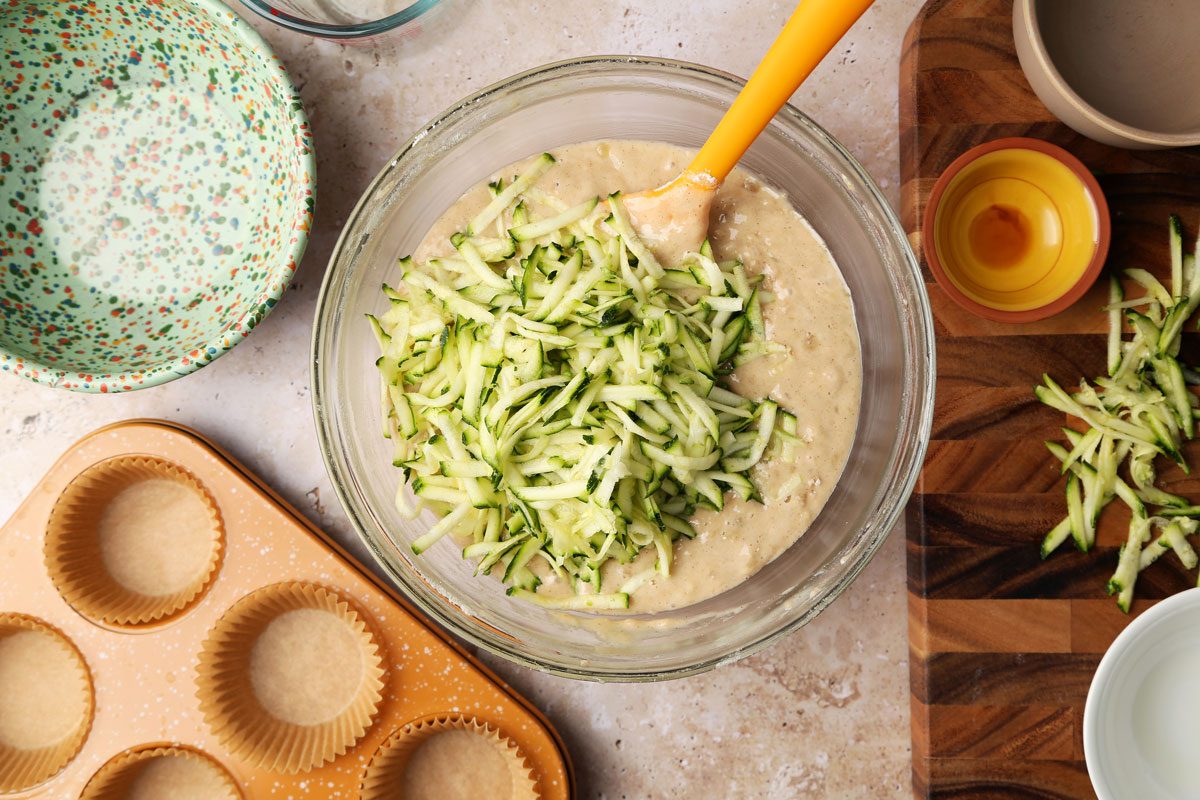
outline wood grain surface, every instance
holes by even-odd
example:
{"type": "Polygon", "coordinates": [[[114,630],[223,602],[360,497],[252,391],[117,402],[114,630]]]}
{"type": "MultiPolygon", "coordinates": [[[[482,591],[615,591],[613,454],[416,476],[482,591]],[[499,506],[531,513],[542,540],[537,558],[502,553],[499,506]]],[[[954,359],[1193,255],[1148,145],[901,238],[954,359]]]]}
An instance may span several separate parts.
{"type": "MultiPolygon", "coordinates": [[[[1129,620],[1161,598],[1195,584],[1196,578],[1167,556],[1141,574],[1132,615],[1123,615],[1104,591],[1129,519],[1121,503],[1110,504],[1099,527],[1097,549],[1086,555],[1065,548],[1042,562],[1039,540],[1064,514],[1063,481],[1042,440],[1060,439],[1067,417],[1036,402],[1031,391],[1044,371],[1066,386],[1104,372],[1106,324],[1103,281],[1074,307],[1051,319],[1019,326],[982,320],[957,306],[939,289],[921,258],[937,329],[937,394],[932,439],[917,491],[908,508],[908,571],[914,794],[922,798],[1093,798],[1082,747],[1082,713],[1088,687],[1103,652],[1129,620]]],[[[1087,140],[1056,121],[1033,93],[1019,67],[1012,39],[1012,0],[931,0],[914,21],[903,46],[900,91],[902,218],[914,249],[921,255],[920,223],[933,182],[952,160],[976,144],[1009,135],[1047,139],[1074,153],[1096,174],[1110,205],[1114,232],[1106,270],[1140,266],[1160,275],[1169,273],[1165,223],[1170,212],[1182,215],[1190,244],[1200,215],[1200,149],[1127,152],[1087,140]]],[[[1162,487],[1200,501],[1200,469],[1191,476],[1165,465],[1160,470],[1162,487]]],[[[1184,360],[1200,363],[1200,336],[1185,335],[1184,360]]],[[[1200,443],[1186,448],[1191,463],[1200,465],[1200,443]]]]}

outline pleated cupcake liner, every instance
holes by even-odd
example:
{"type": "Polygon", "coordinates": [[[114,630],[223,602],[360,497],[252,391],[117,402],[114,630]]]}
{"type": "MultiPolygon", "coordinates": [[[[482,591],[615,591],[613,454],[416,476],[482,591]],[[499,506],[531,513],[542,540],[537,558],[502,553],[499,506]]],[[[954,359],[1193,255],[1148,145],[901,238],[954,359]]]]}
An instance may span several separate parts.
{"type": "Polygon", "coordinates": [[[51,637],[66,650],[78,669],[78,679],[84,687],[84,705],[80,709],[79,722],[73,731],[53,745],[36,749],[19,749],[0,742],[0,793],[18,792],[33,787],[57,774],[77,755],[90,731],[94,715],[95,697],[91,676],[83,656],[66,636],[48,624],[27,615],[0,612],[0,639],[23,632],[35,632],[51,637]]]}
{"type": "Polygon", "coordinates": [[[213,758],[199,751],[179,746],[152,746],[126,751],[117,755],[104,764],[89,781],[80,796],[80,800],[125,800],[131,795],[144,768],[156,759],[183,759],[204,765],[223,782],[227,789],[226,799],[241,800],[243,795],[234,777],[213,758]]]}
{"type": "Polygon", "coordinates": [[[214,626],[203,645],[198,664],[197,694],[205,721],[224,746],[239,757],[270,771],[289,773],[305,772],[336,759],[357,743],[374,722],[382,700],[383,664],[378,645],[362,616],[344,600],[322,586],[303,582],[287,582],[264,587],[239,600],[214,626]],[[363,655],[364,675],[354,700],[334,719],[321,724],[303,725],[279,719],[266,710],[256,697],[250,675],[250,660],[255,641],[272,621],[288,612],[302,609],[323,610],[340,618],[355,634],[363,655]]]}
{"type": "Polygon", "coordinates": [[[224,531],[220,512],[212,496],[191,473],[168,461],[144,456],[126,456],[106,460],[89,467],[67,486],[53,508],[47,526],[45,545],[45,564],[53,582],[66,601],[82,615],[97,622],[116,625],[141,625],[162,621],[184,610],[200,596],[211,582],[220,566],[224,549],[224,531]],[[186,587],[173,593],[153,596],[139,593],[123,586],[104,568],[97,523],[101,510],[122,491],[140,482],[159,479],[175,481],[195,492],[205,505],[212,538],[211,554],[207,569],[186,587]]]}
{"type": "Polygon", "coordinates": [[[451,731],[466,731],[482,737],[493,745],[509,766],[512,782],[511,798],[492,798],[488,800],[539,800],[541,795],[537,778],[531,765],[518,746],[498,729],[473,717],[455,714],[438,714],[412,721],[397,730],[379,746],[365,770],[360,783],[360,800],[390,800],[397,796],[397,787],[401,785],[412,757],[418,748],[435,736],[451,731]]]}

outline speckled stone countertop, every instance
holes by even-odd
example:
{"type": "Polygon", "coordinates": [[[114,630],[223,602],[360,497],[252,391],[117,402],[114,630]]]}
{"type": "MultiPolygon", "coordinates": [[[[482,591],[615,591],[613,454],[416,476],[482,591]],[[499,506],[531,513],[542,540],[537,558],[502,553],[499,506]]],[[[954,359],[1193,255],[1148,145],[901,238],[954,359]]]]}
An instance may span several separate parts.
{"type": "MultiPolygon", "coordinates": [[[[792,9],[792,0],[612,0],[602,3],[565,0],[513,3],[506,0],[447,0],[450,25],[436,24],[412,42],[375,49],[348,48],[291,34],[254,20],[286,63],[303,97],[316,134],[319,188],[315,236],[297,276],[277,310],[243,343],[202,371],[165,386],[117,396],[86,396],[37,386],[6,376],[0,383],[0,517],[7,518],[45,470],[71,442],[104,423],[135,417],[163,417],[197,428],[231,451],[319,525],[364,557],[330,487],[317,449],[309,395],[309,339],[315,299],[333,243],[357,197],[382,165],[421,124],[464,95],[516,72],[562,58],[602,53],[634,53],[688,59],[747,76],[792,9]]],[[[854,585],[814,622],[759,655],[695,678],[654,685],[593,685],[553,678],[487,658],[496,670],[543,709],[566,737],[579,776],[580,800],[631,798],[889,798],[911,796],[903,537],[895,532],[854,585]]],[[[901,39],[920,4],[914,0],[879,0],[792,100],[840,139],[874,176],[894,206],[898,200],[897,77],[901,39]]]]}

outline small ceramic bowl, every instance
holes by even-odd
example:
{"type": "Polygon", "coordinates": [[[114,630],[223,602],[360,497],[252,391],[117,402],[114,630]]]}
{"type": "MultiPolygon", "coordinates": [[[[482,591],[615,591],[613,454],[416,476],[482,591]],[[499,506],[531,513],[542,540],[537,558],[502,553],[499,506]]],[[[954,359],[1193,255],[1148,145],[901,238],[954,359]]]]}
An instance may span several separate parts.
{"type": "Polygon", "coordinates": [[[152,3],[68,3],[57,0],[13,0],[0,7],[0,353],[0,369],[48,385],[89,392],[117,392],[159,384],[198,369],[237,344],[278,302],[305,248],[311,219],[315,175],[309,129],[298,98],[279,62],[253,30],[218,0],[157,0],[152,3]]]}
{"type": "Polygon", "coordinates": [[[1200,48],[1200,16],[1192,0],[1018,0],[1014,4],[1014,40],[1021,67],[1038,97],[1054,115],[1081,134],[1103,143],[1135,150],[1200,145],[1200,48]]]}
{"type": "Polygon", "coordinates": [[[1037,139],[1007,138],[979,145],[956,159],[935,182],[925,213],[922,239],[926,259],[939,285],[953,300],[979,316],[1002,322],[1029,322],[1058,314],[1085,294],[1100,273],[1108,249],[1111,227],[1107,205],[1098,183],[1082,163],[1061,148],[1037,139]]]}
{"type": "Polygon", "coordinates": [[[1160,602],[1138,617],[1117,637],[1101,661],[1088,692],[1083,719],[1083,739],[1088,772],[1099,800],[1128,800],[1132,798],[1154,798],[1158,800],[1194,800],[1197,796],[1197,763],[1196,728],[1200,704],[1200,610],[1200,589],[1191,589],[1160,602]]]}

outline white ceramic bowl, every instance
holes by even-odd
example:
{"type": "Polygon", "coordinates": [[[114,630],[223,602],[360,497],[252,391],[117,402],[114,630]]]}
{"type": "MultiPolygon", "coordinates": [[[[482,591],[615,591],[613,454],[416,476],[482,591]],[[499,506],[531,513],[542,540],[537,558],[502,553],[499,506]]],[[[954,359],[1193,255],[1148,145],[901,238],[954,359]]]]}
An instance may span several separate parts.
{"type": "Polygon", "coordinates": [[[1193,589],[1165,599],[1137,618],[1118,636],[1101,661],[1087,696],[1083,724],[1085,755],[1089,774],[1099,800],[1195,800],[1200,797],[1200,646],[1200,589],[1193,589]]]}

